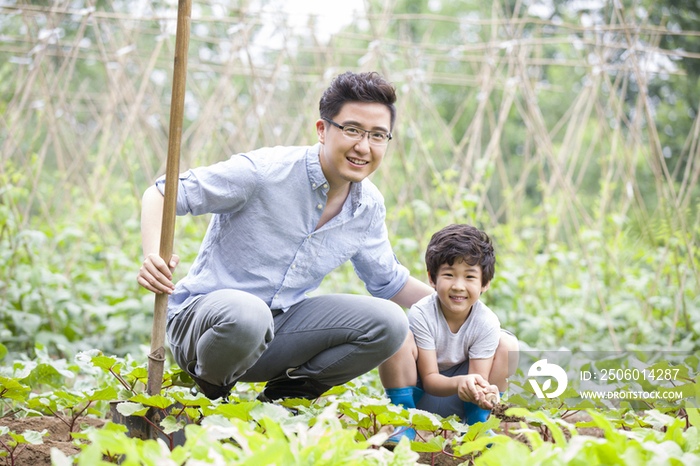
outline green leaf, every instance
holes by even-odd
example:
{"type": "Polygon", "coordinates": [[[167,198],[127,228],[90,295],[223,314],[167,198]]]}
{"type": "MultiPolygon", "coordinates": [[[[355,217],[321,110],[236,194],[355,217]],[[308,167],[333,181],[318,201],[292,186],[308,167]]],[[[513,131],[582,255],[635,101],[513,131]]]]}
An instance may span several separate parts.
{"type": "Polygon", "coordinates": [[[668,361],[660,361],[647,368],[648,371],[654,371],[654,373],[665,372],[667,369],[671,375],[672,380],[678,381],[683,378],[686,379],[690,378],[688,371],[688,367],[685,365],[672,365],[672,363],[668,361]]]}
{"type": "Polygon", "coordinates": [[[686,410],[690,424],[696,427],[700,428],[700,409],[698,408],[693,408],[687,407],[686,410]]]}
{"type": "Polygon", "coordinates": [[[346,385],[338,385],[333,387],[329,390],[322,395],[324,396],[337,395],[341,395],[346,393],[349,389],[346,385]]]}
{"type": "MultiPolygon", "coordinates": [[[[267,436],[271,439],[281,440],[286,441],[287,438],[281,426],[270,417],[266,417],[259,422],[263,427],[267,436]]],[[[269,403],[264,403],[262,404],[266,405],[269,403]]]]}
{"type": "Polygon", "coordinates": [[[472,425],[468,426],[468,431],[464,434],[463,438],[469,441],[473,441],[483,436],[490,436],[489,430],[491,430],[498,427],[500,423],[500,420],[494,416],[490,416],[485,423],[476,423],[472,425]]]}
{"type": "Polygon", "coordinates": [[[283,407],[270,403],[260,403],[253,406],[251,410],[249,411],[249,415],[255,420],[259,421],[264,418],[268,418],[274,420],[278,420],[281,418],[291,417],[291,413],[283,407]]]}
{"type": "Polygon", "coordinates": [[[173,401],[161,395],[157,395],[151,396],[144,394],[140,394],[131,398],[130,401],[138,403],[142,403],[143,405],[155,407],[160,409],[164,409],[173,404],[173,401]]]}
{"type": "Polygon", "coordinates": [[[645,415],[644,420],[652,424],[655,428],[660,429],[667,427],[673,424],[677,419],[677,418],[664,414],[657,410],[653,409],[646,412],[646,417],[645,415]]]}
{"type": "Polygon", "coordinates": [[[210,400],[200,393],[198,393],[196,397],[188,393],[187,394],[175,391],[169,393],[169,395],[184,406],[191,407],[202,407],[209,406],[212,404],[210,400]]]}
{"type": "Polygon", "coordinates": [[[396,413],[391,411],[386,412],[377,416],[377,422],[383,425],[402,426],[406,426],[411,424],[408,418],[396,413]]]}
{"type": "Polygon", "coordinates": [[[67,457],[64,453],[59,450],[58,448],[52,447],[50,455],[51,461],[52,466],[73,466],[73,461],[67,457]]]}
{"type": "Polygon", "coordinates": [[[493,448],[496,445],[501,445],[509,442],[516,441],[504,435],[495,435],[493,436],[482,436],[473,441],[466,442],[458,446],[454,449],[457,454],[461,456],[467,455],[476,452],[481,452],[487,449],[493,448]]]}
{"type": "Polygon", "coordinates": [[[4,359],[8,353],[8,351],[6,347],[1,343],[0,344],[0,361],[4,359]]]}
{"type": "Polygon", "coordinates": [[[86,396],[89,401],[109,401],[113,400],[117,398],[117,394],[116,390],[112,387],[107,387],[107,388],[96,390],[90,394],[86,396]]]}
{"type": "Polygon", "coordinates": [[[411,450],[418,452],[441,452],[449,442],[449,441],[444,438],[440,436],[437,436],[424,443],[416,441],[411,442],[411,450]]]}
{"type": "Polygon", "coordinates": [[[65,382],[65,378],[72,378],[75,376],[72,372],[64,370],[60,370],[49,364],[42,363],[37,365],[26,378],[20,381],[33,388],[39,385],[44,384],[57,388],[63,386],[65,382]]]}
{"type": "Polygon", "coordinates": [[[43,438],[41,437],[48,435],[48,431],[45,429],[40,432],[29,430],[25,430],[23,434],[16,434],[12,432],[9,432],[9,435],[18,443],[30,444],[34,445],[43,444],[43,438]]]}
{"type": "Polygon", "coordinates": [[[142,404],[125,401],[117,404],[117,411],[124,416],[129,416],[133,415],[138,416],[145,416],[149,408],[142,405],[142,404]]]}
{"type": "Polygon", "coordinates": [[[146,367],[136,367],[128,373],[123,376],[126,378],[132,380],[139,380],[146,381],[148,377],[148,372],[146,367]]]}
{"type": "Polygon", "coordinates": [[[20,383],[18,379],[11,378],[0,376],[0,398],[14,399],[15,401],[24,402],[31,389],[27,386],[20,383]]]}
{"type": "Polygon", "coordinates": [[[202,412],[197,408],[185,408],[184,413],[191,419],[196,420],[201,417],[202,417],[202,412]]]}
{"type": "Polygon", "coordinates": [[[87,401],[86,396],[82,393],[76,393],[70,392],[63,390],[57,390],[50,395],[50,399],[55,402],[57,406],[63,409],[69,409],[77,406],[87,401]]]}
{"type": "Polygon", "coordinates": [[[91,361],[94,366],[104,369],[105,371],[109,371],[117,362],[117,358],[111,357],[101,356],[91,357],[91,361]]]}
{"type": "Polygon", "coordinates": [[[409,412],[411,413],[410,417],[410,421],[414,428],[421,430],[434,431],[441,427],[441,423],[435,415],[431,413],[425,411],[415,410],[411,409],[409,412]]]}
{"type": "Polygon", "coordinates": [[[567,403],[567,408],[572,411],[576,410],[578,411],[582,411],[588,409],[595,409],[596,407],[594,403],[590,400],[583,400],[578,403],[574,404],[571,404],[567,403]]]}
{"type": "Polygon", "coordinates": [[[409,441],[401,439],[403,440],[394,448],[393,453],[393,460],[387,466],[396,466],[411,465],[416,464],[419,458],[417,454],[411,450],[411,444],[409,441]]]}
{"type": "Polygon", "coordinates": [[[174,416],[167,416],[160,424],[163,429],[163,432],[167,435],[180,430],[184,427],[185,423],[184,420],[179,421],[178,422],[174,416]]]}
{"type": "Polygon", "coordinates": [[[26,401],[26,407],[30,409],[34,409],[46,414],[50,414],[49,409],[55,413],[58,409],[55,399],[57,397],[52,397],[52,399],[45,397],[36,397],[26,401]]]}
{"type": "Polygon", "coordinates": [[[255,401],[257,402],[247,402],[236,404],[221,404],[215,408],[214,413],[223,415],[227,418],[237,418],[245,421],[249,421],[254,419],[250,411],[261,402],[255,401]]]}
{"type": "Polygon", "coordinates": [[[441,429],[449,431],[460,432],[466,432],[469,430],[470,426],[463,423],[461,419],[456,416],[450,416],[442,421],[441,425],[441,429]]]}
{"type": "Polygon", "coordinates": [[[366,414],[370,414],[378,415],[383,414],[388,412],[388,406],[385,404],[378,405],[374,404],[376,405],[366,405],[362,407],[362,412],[366,414]]]}

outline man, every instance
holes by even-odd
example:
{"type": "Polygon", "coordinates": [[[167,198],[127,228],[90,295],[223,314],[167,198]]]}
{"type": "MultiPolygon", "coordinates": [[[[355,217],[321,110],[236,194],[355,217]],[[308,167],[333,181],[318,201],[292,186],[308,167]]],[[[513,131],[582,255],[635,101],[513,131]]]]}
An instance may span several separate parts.
{"type": "Polygon", "coordinates": [[[211,399],[227,397],[236,382],[268,382],[259,399],[269,401],[292,397],[314,399],[335,385],[342,384],[376,367],[401,348],[408,334],[407,318],[399,305],[409,307],[433,290],[411,276],[393,255],[385,224],[385,209],[382,196],[367,177],[379,167],[387,149],[395,119],[395,89],[377,73],[345,73],[336,77],[320,99],[320,118],[316,123],[319,144],[309,147],[275,147],[237,155],[215,165],[193,169],[179,176],[177,214],[214,214],[197,257],[188,275],[174,287],[170,270],[180,261],[175,255],[168,265],[158,256],[164,185],[162,177],[144,193],[142,212],[142,240],[145,259],[136,280],[149,291],[170,294],[167,330],[171,350],[177,363],[192,376],[202,392],[211,399]],[[325,276],[349,259],[372,297],[342,294],[308,297],[304,295],[317,288],[325,276]]]}

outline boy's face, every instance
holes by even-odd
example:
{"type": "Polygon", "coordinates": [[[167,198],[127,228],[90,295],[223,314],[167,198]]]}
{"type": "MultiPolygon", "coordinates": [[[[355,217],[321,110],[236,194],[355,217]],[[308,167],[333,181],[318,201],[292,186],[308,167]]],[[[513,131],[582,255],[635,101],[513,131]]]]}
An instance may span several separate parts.
{"type": "MultiPolygon", "coordinates": [[[[376,170],[380,165],[387,147],[383,146],[370,144],[366,133],[361,140],[354,140],[345,136],[341,130],[321,118],[316,124],[319,141],[322,145],[320,156],[320,160],[323,172],[331,187],[340,187],[347,182],[360,182],[376,170]]],[[[367,130],[390,132],[391,115],[389,109],[384,105],[379,103],[349,102],[344,104],[340,111],[332,120],[342,126],[348,125],[367,130]]]]}
{"type": "Polygon", "coordinates": [[[470,265],[461,259],[456,259],[453,265],[444,264],[438,269],[435,283],[431,277],[430,282],[437,292],[442,311],[447,319],[462,316],[466,317],[471,309],[472,305],[479,299],[480,294],[484,292],[489,288],[490,282],[482,287],[482,272],[480,264],[470,265]]]}

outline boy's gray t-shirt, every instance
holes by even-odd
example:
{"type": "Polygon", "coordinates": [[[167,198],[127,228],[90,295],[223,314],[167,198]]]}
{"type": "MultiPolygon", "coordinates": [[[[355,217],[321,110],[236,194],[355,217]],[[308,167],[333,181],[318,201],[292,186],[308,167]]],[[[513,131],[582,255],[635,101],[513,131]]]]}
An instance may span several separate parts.
{"type": "Polygon", "coordinates": [[[435,350],[439,371],[443,371],[468,359],[485,359],[493,356],[498,345],[500,336],[500,323],[498,317],[485,305],[480,301],[475,302],[467,319],[456,334],[451,331],[439,306],[437,292],[418,301],[410,308],[408,316],[411,329],[418,347],[425,350],[435,350]]]}

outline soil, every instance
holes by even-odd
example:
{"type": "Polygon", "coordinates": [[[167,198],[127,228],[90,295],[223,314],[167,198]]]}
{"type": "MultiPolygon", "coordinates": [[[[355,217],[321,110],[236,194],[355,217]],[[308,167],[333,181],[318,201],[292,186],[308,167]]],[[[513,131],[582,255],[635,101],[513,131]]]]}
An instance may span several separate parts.
{"type": "MultiPolygon", "coordinates": [[[[76,454],[81,451],[79,447],[73,444],[67,425],[55,417],[43,417],[9,418],[0,418],[0,425],[9,427],[11,431],[20,434],[27,430],[40,432],[46,429],[48,433],[43,439],[43,444],[35,445],[28,445],[16,456],[14,466],[51,466],[50,452],[52,448],[56,448],[67,456],[76,454]]],[[[99,428],[105,424],[107,420],[91,418],[80,418],[75,425],[86,424],[99,428]]],[[[11,465],[9,457],[0,459],[0,466],[11,465]]],[[[1,436],[0,440],[5,442],[10,436],[1,436]]],[[[24,445],[19,445],[16,451],[21,449],[24,445]]]]}

